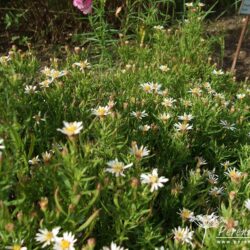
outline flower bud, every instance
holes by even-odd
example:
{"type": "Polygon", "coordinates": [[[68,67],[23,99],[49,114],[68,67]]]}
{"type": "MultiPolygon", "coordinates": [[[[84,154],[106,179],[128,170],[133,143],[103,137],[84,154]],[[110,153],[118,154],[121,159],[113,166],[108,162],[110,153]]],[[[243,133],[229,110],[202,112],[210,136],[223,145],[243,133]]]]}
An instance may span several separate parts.
{"type": "Polygon", "coordinates": [[[41,197],[40,201],[39,202],[40,209],[43,211],[46,211],[47,210],[48,202],[48,198],[46,197],[41,197]]]}

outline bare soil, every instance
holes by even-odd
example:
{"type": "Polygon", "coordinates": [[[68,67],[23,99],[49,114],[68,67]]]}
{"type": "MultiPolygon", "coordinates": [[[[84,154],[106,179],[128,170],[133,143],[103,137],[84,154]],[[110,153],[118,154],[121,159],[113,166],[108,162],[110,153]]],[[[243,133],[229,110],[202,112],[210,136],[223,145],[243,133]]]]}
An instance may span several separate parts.
{"type": "MultiPolygon", "coordinates": [[[[216,52],[216,60],[220,67],[226,70],[230,70],[237,46],[240,35],[243,25],[243,19],[246,16],[234,16],[232,17],[228,17],[217,20],[209,24],[207,30],[210,35],[217,35],[224,37],[224,49],[225,47],[224,55],[222,54],[219,49],[216,52]],[[218,59],[222,57],[222,60],[218,59]]],[[[236,66],[236,72],[235,72],[237,80],[243,80],[250,77],[250,22],[248,28],[244,37],[243,41],[238,60],[236,66]]]]}

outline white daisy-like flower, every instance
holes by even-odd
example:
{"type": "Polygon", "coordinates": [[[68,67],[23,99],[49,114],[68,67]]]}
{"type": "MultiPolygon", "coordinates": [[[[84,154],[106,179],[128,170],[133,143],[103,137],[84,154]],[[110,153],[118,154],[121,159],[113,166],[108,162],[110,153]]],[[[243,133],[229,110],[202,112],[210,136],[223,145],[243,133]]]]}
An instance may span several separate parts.
{"type": "Polygon", "coordinates": [[[11,58],[10,56],[1,56],[0,59],[0,64],[5,64],[12,59],[11,58]]]}
{"type": "Polygon", "coordinates": [[[164,183],[165,183],[169,181],[169,179],[164,177],[164,176],[159,177],[158,174],[158,169],[153,169],[152,173],[146,174],[141,174],[140,179],[141,177],[141,182],[147,184],[151,186],[150,192],[157,191],[159,187],[160,188],[164,186],[163,182],[164,183]]]}
{"type": "Polygon", "coordinates": [[[237,99],[241,100],[245,98],[246,94],[238,94],[236,95],[237,99]]]}
{"type": "Polygon", "coordinates": [[[222,163],[219,164],[223,167],[225,168],[223,169],[226,169],[231,165],[233,164],[229,162],[231,161],[226,161],[222,163]]]}
{"type": "Polygon", "coordinates": [[[104,250],[129,250],[127,249],[126,249],[123,247],[116,245],[116,243],[112,242],[111,243],[110,247],[105,246],[101,249],[104,250]]]}
{"type": "Polygon", "coordinates": [[[226,216],[228,217],[221,217],[221,221],[224,225],[221,226],[225,229],[226,229],[226,231],[236,232],[235,231],[235,227],[237,227],[239,223],[236,219],[235,221],[234,218],[230,217],[226,216]]]}
{"type": "Polygon", "coordinates": [[[153,86],[151,82],[148,82],[140,85],[143,90],[147,93],[152,93],[153,91],[153,86]]]}
{"type": "Polygon", "coordinates": [[[192,114],[188,114],[184,113],[183,115],[179,116],[178,115],[178,119],[182,121],[187,122],[191,121],[194,117],[192,114]]]}
{"type": "Polygon", "coordinates": [[[191,244],[192,246],[192,240],[193,234],[194,232],[189,230],[189,228],[188,227],[184,228],[182,228],[179,226],[178,228],[174,228],[173,231],[175,241],[176,241],[182,244],[182,245],[188,243],[186,244],[191,244]]]}
{"type": "Polygon", "coordinates": [[[194,6],[193,2],[188,2],[190,3],[185,3],[185,6],[190,7],[194,7],[194,6]]]}
{"type": "Polygon", "coordinates": [[[202,93],[202,89],[201,91],[200,87],[193,87],[195,88],[191,88],[188,92],[192,94],[193,96],[197,96],[200,97],[202,93]]]}
{"type": "Polygon", "coordinates": [[[150,151],[151,150],[149,150],[145,147],[143,145],[139,148],[136,142],[133,142],[130,151],[131,154],[135,155],[136,159],[139,160],[144,157],[148,155],[149,155],[150,151]]]}
{"type": "Polygon", "coordinates": [[[164,123],[168,121],[171,117],[172,116],[168,113],[164,113],[166,112],[163,113],[159,115],[159,119],[163,121],[164,123]]]}
{"type": "Polygon", "coordinates": [[[224,188],[222,187],[217,188],[219,187],[214,187],[210,189],[209,194],[216,197],[219,196],[223,194],[224,188]]]}
{"type": "Polygon", "coordinates": [[[236,130],[235,124],[233,123],[231,124],[225,120],[221,120],[220,123],[221,126],[222,124],[222,127],[229,130],[234,131],[236,130]]]}
{"type": "Polygon", "coordinates": [[[158,25],[153,27],[156,31],[157,30],[161,31],[164,30],[164,26],[158,25]]]}
{"type": "Polygon", "coordinates": [[[183,123],[177,122],[179,123],[175,123],[174,126],[175,127],[177,131],[184,132],[185,132],[192,129],[193,127],[194,126],[187,124],[189,123],[183,123]]]}
{"type": "Polygon", "coordinates": [[[218,175],[215,174],[211,172],[209,172],[208,175],[208,182],[213,185],[214,185],[218,183],[218,175]]]}
{"type": "Polygon", "coordinates": [[[36,116],[35,114],[32,118],[36,121],[34,122],[39,125],[41,121],[46,121],[45,115],[44,117],[41,116],[41,112],[40,110],[36,116]]]}
{"type": "Polygon", "coordinates": [[[205,165],[207,165],[207,162],[203,157],[199,156],[200,157],[196,157],[197,162],[197,166],[199,167],[205,165]]]}
{"type": "Polygon", "coordinates": [[[212,72],[212,74],[217,75],[224,75],[224,73],[221,69],[219,70],[214,69],[212,72]]]}
{"type": "Polygon", "coordinates": [[[25,91],[23,91],[27,94],[32,94],[37,93],[37,86],[30,85],[26,85],[25,87],[25,91]]]}
{"type": "Polygon", "coordinates": [[[30,160],[27,162],[31,165],[38,165],[40,161],[38,154],[36,157],[34,157],[30,160]]]}
{"type": "Polygon", "coordinates": [[[243,177],[242,172],[241,172],[234,167],[235,168],[229,168],[225,173],[225,175],[229,177],[231,180],[231,181],[236,183],[240,182],[241,178],[243,177]]]}
{"type": "Polygon", "coordinates": [[[46,152],[48,151],[42,153],[42,157],[44,162],[47,163],[50,161],[53,156],[54,155],[50,152],[46,152]]]}
{"type": "Polygon", "coordinates": [[[47,76],[51,78],[53,80],[61,77],[67,74],[68,72],[65,70],[60,71],[53,69],[51,69],[47,76]]]}
{"type": "Polygon", "coordinates": [[[73,63],[72,66],[75,67],[79,67],[79,68],[83,73],[86,69],[90,69],[91,67],[90,62],[89,64],[87,58],[86,60],[78,62],[73,63]]]}
{"type": "Polygon", "coordinates": [[[151,128],[151,126],[146,124],[147,125],[143,125],[139,126],[139,129],[143,131],[144,132],[146,132],[150,130],[151,128]]]}
{"type": "Polygon", "coordinates": [[[119,162],[117,158],[116,159],[108,162],[107,165],[110,167],[105,170],[107,172],[109,172],[115,175],[116,177],[121,176],[125,176],[123,172],[124,172],[125,169],[130,168],[133,164],[134,163],[127,164],[129,165],[124,165],[124,163],[123,162],[119,162]]]}
{"type": "Polygon", "coordinates": [[[167,72],[171,69],[166,65],[160,65],[159,68],[162,72],[167,72]]]}
{"type": "Polygon", "coordinates": [[[194,219],[194,212],[190,211],[189,209],[183,208],[181,211],[181,208],[179,213],[178,213],[184,221],[187,220],[192,220],[193,217],[194,219]]]}
{"type": "Polygon", "coordinates": [[[59,131],[68,136],[73,136],[79,134],[82,129],[83,129],[82,122],[69,122],[63,121],[64,127],[61,129],[58,128],[57,131],[59,131]]]}
{"type": "Polygon", "coordinates": [[[145,110],[143,111],[135,111],[131,112],[131,115],[135,117],[140,120],[143,118],[148,116],[148,115],[145,110]]]}
{"type": "Polygon", "coordinates": [[[99,117],[99,118],[103,118],[108,115],[110,114],[110,110],[109,106],[104,106],[106,107],[102,106],[97,107],[96,109],[92,109],[92,114],[93,114],[99,117]]]}
{"type": "Polygon", "coordinates": [[[162,102],[162,105],[167,108],[172,107],[173,107],[175,102],[176,102],[176,100],[172,98],[164,98],[162,102]]]}
{"type": "Polygon", "coordinates": [[[38,242],[43,245],[40,247],[44,248],[54,243],[56,238],[60,230],[60,227],[55,227],[57,228],[52,229],[52,231],[50,231],[47,229],[39,229],[39,233],[37,233],[35,238],[37,242],[38,242]]]}
{"type": "Polygon", "coordinates": [[[250,211],[250,199],[246,199],[248,200],[245,200],[244,204],[246,208],[250,211]]]}
{"type": "Polygon", "coordinates": [[[204,229],[215,228],[217,228],[219,225],[219,217],[213,213],[209,215],[197,215],[194,220],[195,223],[200,227],[204,229]]]}
{"type": "Polygon", "coordinates": [[[204,7],[206,5],[203,3],[198,3],[199,8],[200,7],[204,7]]]}
{"type": "Polygon", "coordinates": [[[185,99],[181,99],[181,101],[184,107],[187,108],[192,106],[192,102],[189,100],[185,99]]]}
{"type": "Polygon", "coordinates": [[[162,85],[158,83],[152,83],[152,86],[154,93],[159,93],[157,94],[161,93],[161,87],[162,85]]]}
{"type": "Polygon", "coordinates": [[[0,139],[0,150],[6,149],[5,148],[4,141],[1,137],[0,139]]]}
{"type": "Polygon", "coordinates": [[[49,88],[51,83],[53,82],[53,79],[48,79],[46,80],[45,80],[39,83],[40,87],[43,88],[49,88]]]}
{"type": "Polygon", "coordinates": [[[49,67],[45,66],[41,71],[41,73],[45,75],[46,76],[50,76],[50,73],[51,71],[49,67]]]}
{"type": "Polygon", "coordinates": [[[63,237],[59,237],[55,238],[55,243],[53,249],[56,250],[75,250],[74,243],[78,240],[76,240],[74,235],[70,232],[64,232],[63,235],[63,237]]]}
{"type": "Polygon", "coordinates": [[[221,93],[214,93],[214,97],[219,100],[222,101],[226,100],[225,99],[225,95],[221,93]]]}
{"type": "Polygon", "coordinates": [[[16,241],[12,246],[8,246],[4,249],[15,250],[27,250],[27,247],[22,246],[23,244],[23,239],[20,243],[16,243],[16,241]]]}

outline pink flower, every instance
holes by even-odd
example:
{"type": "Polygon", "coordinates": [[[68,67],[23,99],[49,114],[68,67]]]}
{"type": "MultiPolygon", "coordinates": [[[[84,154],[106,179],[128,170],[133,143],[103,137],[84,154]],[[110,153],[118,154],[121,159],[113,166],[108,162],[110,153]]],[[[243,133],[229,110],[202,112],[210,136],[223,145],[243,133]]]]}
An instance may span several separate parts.
{"type": "Polygon", "coordinates": [[[87,14],[91,13],[92,11],[92,0],[73,0],[73,5],[79,9],[82,13],[86,15],[87,14]]]}

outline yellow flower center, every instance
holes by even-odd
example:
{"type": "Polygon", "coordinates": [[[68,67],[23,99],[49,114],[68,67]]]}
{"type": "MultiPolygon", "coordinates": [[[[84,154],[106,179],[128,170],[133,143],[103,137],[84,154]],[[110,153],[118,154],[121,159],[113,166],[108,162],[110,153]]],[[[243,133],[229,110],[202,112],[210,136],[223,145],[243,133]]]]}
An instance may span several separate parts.
{"type": "Polygon", "coordinates": [[[148,92],[151,90],[151,86],[149,85],[145,85],[144,88],[145,91],[148,92]]]}
{"type": "Polygon", "coordinates": [[[49,80],[45,80],[43,83],[44,88],[45,87],[49,87],[50,81],[49,80]]]}
{"type": "Polygon", "coordinates": [[[182,231],[178,231],[175,236],[175,237],[177,241],[181,241],[183,238],[183,232],[182,231]]]}
{"type": "Polygon", "coordinates": [[[80,62],[80,67],[83,69],[87,67],[87,63],[85,62],[80,62]]]}
{"type": "Polygon", "coordinates": [[[113,166],[113,171],[116,173],[121,173],[123,170],[123,164],[121,163],[115,163],[113,166]]]}
{"type": "Polygon", "coordinates": [[[153,184],[158,182],[158,177],[153,175],[154,176],[150,176],[150,182],[153,184]]]}
{"type": "Polygon", "coordinates": [[[230,172],[229,175],[231,178],[235,178],[237,175],[236,171],[234,170],[230,172]]]}
{"type": "Polygon", "coordinates": [[[185,209],[185,210],[182,211],[181,216],[183,219],[188,219],[190,216],[190,211],[185,209]]]}
{"type": "Polygon", "coordinates": [[[46,239],[46,241],[51,241],[53,237],[53,236],[52,232],[48,232],[45,237],[46,239]]]}
{"type": "Polygon", "coordinates": [[[63,239],[61,242],[61,248],[66,250],[67,249],[70,247],[70,242],[66,240],[63,239]]]}
{"type": "Polygon", "coordinates": [[[233,182],[237,182],[240,181],[241,177],[241,174],[234,170],[233,169],[230,173],[229,171],[229,175],[231,179],[233,182]]]}
{"type": "Polygon", "coordinates": [[[101,107],[97,110],[99,111],[97,112],[99,116],[105,116],[106,111],[105,108],[101,107]]]}
{"type": "Polygon", "coordinates": [[[14,245],[12,249],[13,250],[21,250],[21,246],[19,245],[14,245]]]}
{"type": "Polygon", "coordinates": [[[69,134],[74,134],[76,132],[77,128],[75,125],[71,125],[65,128],[65,132],[69,134]]]}
{"type": "Polygon", "coordinates": [[[57,78],[59,75],[59,71],[54,71],[53,73],[52,71],[51,77],[53,78],[57,78]]]}

